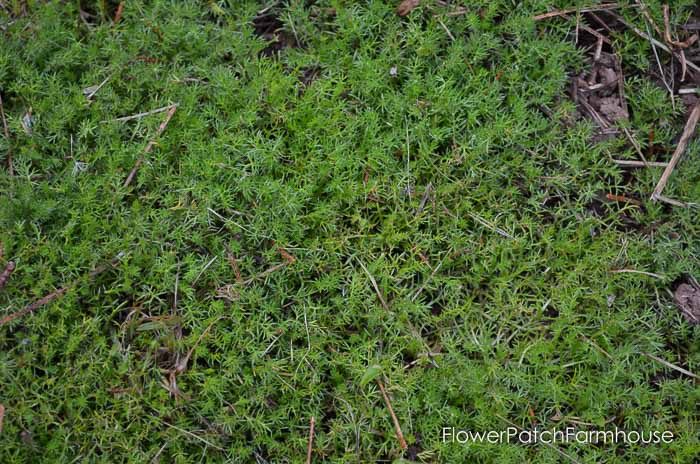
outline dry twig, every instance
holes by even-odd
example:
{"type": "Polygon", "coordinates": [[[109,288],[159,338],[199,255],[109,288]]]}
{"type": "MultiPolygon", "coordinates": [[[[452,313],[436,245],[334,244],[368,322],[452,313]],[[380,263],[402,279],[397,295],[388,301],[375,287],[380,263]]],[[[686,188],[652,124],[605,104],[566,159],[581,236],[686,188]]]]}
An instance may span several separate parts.
{"type": "MultiPolygon", "coordinates": [[[[626,127],[622,127],[624,133],[628,139],[635,149],[635,150],[640,157],[642,161],[641,161],[644,166],[648,166],[648,162],[642,151],[641,147],[639,143],[634,136],[626,127]]],[[[628,110],[625,108],[625,113],[629,114],[628,110]]],[[[625,106],[627,106],[625,101],[625,106]]]]}
{"type": "MultiPolygon", "coordinates": [[[[623,18],[613,12],[608,13],[618,21],[623,24],[636,34],[641,37],[651,42],[655,46],[676,57],[679,61],[683,58],[676,52],[661,42],[657,40],[628,22],[623,18]]],[[[700,72],[700,67],[694,63],[686,60],[687,62],[687,66],[697,72],[700,72]]]]}
{"type": "Polygon", "coordinates": [[[194,351],[199,344],[202,340],[209,332],[214,325],[216,323],[223,318],[223,316],[219,316],[207,326],[207,327],[200,335],[193,346],[189,350],[184,358],[178,362],[174,369],[177,374],[183,373],[187,369],[189,360],[190,360],[194,351]]]}
{"type": "Polygon", "coordinates": [[[152,110],[145,112],[135,114],[128,116],[120,117],[112,120],[108,120],[102,121],[103,123],[114,122],[124,122],[145,117],[151,115],[163,112],[172,110],[173,107],[177,107],[177,104],[172,104],[152,110]]]}
{"type": "MultiPolygon", "coordinates": [[[[580,22],[577,16],[577,29],[581,29],[589,33],[594,36],[600,41],[612,46],[612,42],[605,36],[596,30],[580,22]]],[[[565,13],[560,14],[564,19],[571,20],[572,18],[565,13]]]]}
{"type": "Polygon", "coordinates": [[[659,201],[675,206],[686,208],[691,205],[696,205],[693,203],[686,203],[661,195],[657,195],[656,200],[659,201]]]}
{"type": "Polygon", "coordinates": [[[123,1],[118,4],[113,21],[114,25],[118,24],[122,17],[123,13],[124,5],[125,1],[123,1]]]}
{"type": "Polygon", "coordinates": [[[654,29],[659,35],[662,35],[661,31],[651,15],[648,9],[642,0],[636,0],[636,3],[639,7],[642,14],[646,20],[654,29]]]}
{"type": "Polygon", "coordinates": [[[533,19],[536,21],[542,20],[554,17],[566,15],[572,13],[583,13],[597,11],[607,10],[619,8],[619,4],[615,3],[609,3],[607,4],[602,4],[585,8],[575,8],[559,10],[549,12],[534,16],[533,19]]]}
{"type": "Polygon", "coordinates": [[[414,302],[416,299],[422,292],[425,288],[428,283],[430,282],[437,272],[441,267],[444,261],[444,257],[443,260],[433,269],[431,274],[430,275],[423,283],[411,298],[410,302],[414,302]]]}
{"type": "Polygon", "coordinates": [[[438,22],[440,25],[445,31],[448,36],[451,40],[453,42],[456,40],[452,33],[451,32],[448,28],[442,21],[443,20],[438,19],[438,22]]]}
{"type": "Polygon", "coordinates": [[[663,36],[669,47],[676,50],[682,67],[680,82],[684,82],[687,71],[687,58],[686,60],[684,49],[690,46],[698,40],[698,35],[694,34],[685,41],[676,41],[671,36],[670,30],[669,7],[666,3],[663,7],[664,31],[663,36]]]}
{"type": "Polygon", "coordinates": [[[669,163],[658,182],[651,196],[651,200],[654,201],[658,200],[662,193],[672,173],[679,161],[686,148],[689,141],[693,136],[699,119],[700,119],[700,101],[698,101],[689,116],[680,139],[669,163]]]}
{"type": "Polygon", "coordinates": [[[311,464],[312,460],[312,453],[314,436],[315,422],[315,417],[312,416],[310,420],[310,427],[308,440],[306,464],[311,464]]]}
{"type": "Polygon", "coordinates": [[[669,164],[665,162],[653,162],[649,161],[645,162],[644,161],[628,160],[624,160],[612,159],[613,163],[617,164],[623,167],[665,167],[669,164]]]}
{"type": "Polygon", "coordinates": [[[388,396],[385,390],[383,383],[377,379],[376,381],[379,387],[384,400],[387,407],[390,413],[394,426],[396,435],[399,442],[400,446],[405,451],[408,447],[401,429],[400,424],[394,412],[392,405],[388,396]]]}
{"type": "Polygon", "coordinates": [[[92,99],[96,94],[109,80],[112,76],[113,75],[108,75],[103,81],[96,85],[91,86],[84,89],[83,88],[83,93],[88,101],[92,103],[92,99]]]}
{"type": "Polygon", "coordinates": [[[680,41],[674,40],[671,36],[670,30],[669,7],[667,4],[663,4],[664,28],[664,37],[667,43],[672,46],[680,49],[684,49],[689,47],[693,45],[698,39],[698,34],[694,34],[685,41],[680,41]]]}
{"type": "MultiPolygon", "coordinates": [[[[655,42],[650,40],[650,44],[657,64],[662,82],[668,91],[673,109],[675,110],[675,100],[674,91],[672,87],[673,81],[672,79],[670,85],[665,74],[664,69],[661,63],[655,42]]],[[[653,35],[651,31],[650,26],[654,29],[659,36],[663,35],[647,8],[642,0],[636,0],[637,5],[639,6],[644,17],[647,33],[650,38],[653,35]]],[[[685,63],[684,55],[682,61],[685,63]]]]}

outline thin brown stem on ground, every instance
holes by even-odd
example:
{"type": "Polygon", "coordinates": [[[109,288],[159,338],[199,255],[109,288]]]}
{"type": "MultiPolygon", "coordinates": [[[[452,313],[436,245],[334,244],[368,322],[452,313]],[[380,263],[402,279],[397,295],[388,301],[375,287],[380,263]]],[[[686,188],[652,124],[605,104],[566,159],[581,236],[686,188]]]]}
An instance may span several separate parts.
{"type": "Polygon", "coordinates": [[[643,352],[642,354],[655,361],[665,366],[692,378],[696,379],[700,379],[700,377],[692,372],[689,371],[681,367],[671,363],[663,359],[649,353],[643,352]]]}
{"type": "Polygon", "coordinates": [[[612,159],[613,163],[617,164],[623,167],[665,167],[669,164],[665,162],[653,162],[649,161],[645,162],[644,161],[628,160],[624,160],[612,159]]]}
{"type": "Polygon", "coordinates": [[[656,201],[663,191],[670,177],[684,152],[690,140],[693,136],[700,117],[700,101],[698,101],[689,116],[680,139],[669,163],[658,182],[651,196],[651,201],[656,201]]]}
{"type": "Polygon", "coordinates": [[[118,24],[122,18],[124,6],[125,1],[123,1],[118,4],[113,21],[114,25],[118,24]]]}
{"type": "MultiPolygon", "coordinates": [[[[614,13],[615,12],[610,11],[609,14],[615,18],[619,22],[627,27],[636,34],[641,37],[649,41],[653,45],[681,60],[680,55],[675,51],[670,48],[650,35],[642,31],[635,26],[626,21],[623,17],[614,13]]],[[[687,61],[687,66],[697,72],[700,72],[700,67],[691,61],[687,61]]]]}
{"type": "Polygon", "coordinates": [[[312,455],[314,435],[315,425],[315,418],[313,415],[310,420],[310,427],[308,439],[307,451],[306,464],[311,464],[312,460],[312,455]]]}
{"type": "MultiPolygon", "coordinates": [[[[20,310],[5,316],[0,321],[0,326],[5,325],[15,320],[35,311],[61,297],[80,283],[80,278],[50,293],[38,300],[26,306],[20,310]]],[[[100,265],[88,274],[88,278],[92,279],[109,268],[115,266],[119,261],[123,253],[119,253],[108,265],[100,265]]]]}
{"type": "Polygon", "coordinates": [[[114,122],[124,122],[145,117],[151,115],[163,112],[170,111],[173,107],[177,107],[177,104],[171,104],[152,110],[131,115],[122,117],[116,118],[112,120],[108,120],[102,121],[103,123],[114,122]]]}
{"type": "Polygon", "coordinates": [[[137,160],[133,168],[124,183],[123,187],[128,187],[135,177],[141,165],[144,161],[147,154],[151,152],[158,139],[165,129],[173,116],[177,108],[177,104],[170,106],[165,118],[159,127],[154,136],[149,142],[141,155],[137,160]]]}
{"type": "Polygon", "coordinates": [[[619,4],[615,3],[609,3],[583,8],[574,8],[558,10],[545,13],[534,16],[533,19],[536,21],[547,19],[554,17],[566,15],[572,13],[582,13],[607,10],[619,8],[619,4]]]}
{"type": "Polygon", "coordinates": [[[405,451],[408,447],[399,423],[398,419],[394,411],[390,400],[383,384],[380,380],[377,379],[376,382],[378,385],[386,405],[390,413],[395,430],[396,435],[399,442],[400,446],[405,451]]]}

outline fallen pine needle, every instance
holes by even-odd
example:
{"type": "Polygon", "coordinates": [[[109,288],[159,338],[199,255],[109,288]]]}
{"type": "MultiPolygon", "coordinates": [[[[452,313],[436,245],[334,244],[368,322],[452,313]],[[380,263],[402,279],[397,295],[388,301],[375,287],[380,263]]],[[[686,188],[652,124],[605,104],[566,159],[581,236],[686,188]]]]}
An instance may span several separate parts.
{"type": "Polygon", "coordinates": [[[613,201],[633,204],[639,206],[643,204],[638,200],[621,195],[611,194],[613,193],[609,193],[605,195],[607,199],[613,201]]]}
{"type": "Polygon", "coordinates": [[[654,355],[644,352],[642,354],[664,365],[665,366],[677,371],[683,374],[696,379],[700,379],[699,376],[685,369],[680,367],[654,355]]]}
{"type": "Polygon", "coordinates": [[[163,132],[173,116],[177,108],[177,104],[175,104],[170,106],[168,111],[164,120],[159,127],[154,137],[149,141],[141,156],[137,160],[133,168],[124,183],[123,187],[127,187],[131,184],[144,160],[145,155],[150,153],[158,138],[163,132]]]}
{"type": "MultiPolygon", "coordinates": [[[[627,128],[623,127],[623,132],[626,136],[635,149],[641,159],[643,163],[648,163],[641,149],[641,147],[639,143],[634,136],[627,128]]],[[[622,102],[622,97],[621,100],[622,102]]]]}
{"type": "Polygon", "coordinates": [[[408,447],[403,434],[398,420],[394,412],[392,405],[388,396],[385,390],[383,383],[377,379],[376,381],[379,387],[386,405],[390,413],[393,423],[395,430],[395,432],[401,448],[405,451],[408,447]]]}
{"type": "Polygon", "coordinates": [[[435,275],[442,265],[444,261],[444,258],[433,270],[429,277],[428,277],[414,294],[411,298],[410,302],[414,302],[422,292],[428,283],[435,275]]]}
{"type": "Polygon", "coordinates": [[[664,276],[657,274],[649,272],[636,270],[632,269],[618,269],[616,270],[612,270],[609,272],[614,273],[631,273],[644,275],[660,279],[664,279],[664,276]]]}
{"type": "Polygon", "coordinates": [[[194,280],[192,284],[193,286],[212,264],[213,264],[216,259],[218,259],[218,256],[214,256],[211,260],[207,262],[207,263],[199,273],[194,280]]]}
{"type": "Polygon", "coordinates": [[[624,167],[667,167],[669,163],[663,162],[655,162],[651,161],[643,162],[645,161],[628,160],[624,160],[612,159],[613,163],[617,164],[624,167]]]}
{"type": "Polygon", "coordinates": [[[0,433],[2,433],[3,427],[4,417],[5,413],[5,409],[4,405],[0,403],[0,433]]]}
{"type": "Polygon", "coordinates": [[[514,239],[514,237],[501,228],[497,227],[489,222],[485,219],[478,215],[474,213],[469,212],[468,215],[477,222],[483,226],[493,231],[502,236],[510,239],[514,239]]]}
{"type": "Polygon", "coordinates": [[[114,122],[124,122],[145,117],[151,115],[171,110],[173,107],[177,107],[177,104],[173,104],[157,108],[152,110],[131,115],[122,117],[116,118],[112,120],[108,120],[102,121],[103,123],[114,122]]]}
{"type": "Polygon", "coordinates": [[[533,19],[537,21],[554,17],[559,16],[566,15],[570,13],[583,13],[590,12],[607,10],[619,8],[619,4],[615,3],[610,3],[608,4],[602,4],[594,6],[583,8],[575,8],[553,11],[534,16],[533,19]]]}
{"type": "Polygon", "coordinates": [[[695,205],[686,203],[667,197],[663,195],[656,195],[656,200],[670,204],[674,206],[685,208],[686,208],[690,205],[695,205]]]}
{"type": "Polygon", "coordinates": [[[451,40],[453,42],[456,40],[452,33],[451,32],[443,22],[439,19],[438,18],[438,22],[440,25],[445,31],[448,36],[451,40]]]}
{"type": "Polygon", "coordinates": [[[651,196],[651,201],[656,201],[663,191],[670,177],[686,148],[689,141],[693,136],[699,119],[700,119],[700,101],[698,101],[689,116],[680,139],[676,148],[668,165],[665,169],[658,183],[651,196]]]}
{"type": "Polygon", "coordinates": [[[306,464],[311,464],[312,460],[312,453],[314,436],[315,422],[315,418],[313,415],[310,420],[310,426],[308,442],[307,449],[307,453],[306,464]]]}
{"type": "Polygon", "coordinates": [[[202,442],[211,447],[221,451],[226,451],[225,449],[216,445],[197,435],[191,432],[176,426],[164,421],[160,420],[163,424],[185,434],[202,442]]]}
{"type": "Polygon", "coordinates": [[[373,286],[374,289],[384,309],[387,310],[389,309],[388,305],[385,300],[381,292],[375,279],[359,258],[357,258],[358,261],[364,272],[365,272],[373,286]]]}

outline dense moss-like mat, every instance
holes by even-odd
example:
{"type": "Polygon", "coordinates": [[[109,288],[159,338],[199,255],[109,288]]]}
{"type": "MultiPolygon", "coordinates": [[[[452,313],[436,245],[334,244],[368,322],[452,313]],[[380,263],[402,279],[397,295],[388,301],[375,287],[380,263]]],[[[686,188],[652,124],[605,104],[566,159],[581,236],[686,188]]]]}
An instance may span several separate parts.
{"type": "MultiPolygon", "coordinates": [[[[316,418],[313,462],[370,462],[402,458],[422,462],[562,462],[560,451],[582,462],[692,462],[698,451],[698,382],[651,357],[699,372],[698,329],[681,316],[669,293],[699,269],[698,210],[646,201],[662,170],[621,168],[612,159],[639,159],[625,136],[597,142],[595,123],[580,117],[566,93],[572,79],[589,65],[582,31],[576,46],[576,15],[536,22],[531,17],[555,7],[544,1],[463,1],[460,8],[427,1],[403,18],[396,14],[396,2],[294,1],[276,3],[168,1],[126,2],[115,25],[115,2],[6,2],[0,17],[0,87],[10,137],[0,139],[0,269],[12,260],[17,266],[0,293],[0,316],[7,316],[68,285],[64,295],[0,327],[0,403],[6,407],[0,441],[0,462],[304,462],[311,416],[316,418]],[[530,445],[442,443],[442,427],[482,431],[506,429],[511,422],[525,429],[560,427],[673,431],[671,444],[530,445]],[[149,153],[142,154],[166,116],[165,111],[124,121],[115,119],[172,105],[179,106],[149,153]],[[402,452],[377,381],[384,385],[409,447],[402,452]],[[144,160],[128,187],[124,180],[142,155],[144,160]],[[10,148],[14,174],[6,168],[10,148]]],[[[630,129],[651,161],[668,161],[687,110],[649,75],[656,62],[648,42],[623,29],[609,33],[624,65],[630,129]]],[[[664,194],[685,202],[700,202],[700,144],[693,141],[664,194]]],[[[672,2],[673,28],[688,20],[694,1],[672,2]]],[[[639,9],[624,7],[619,13],[643,27],[639,9]]],[[[660,3],[648,1],[651,14],[661,19],[660,3]]]]}

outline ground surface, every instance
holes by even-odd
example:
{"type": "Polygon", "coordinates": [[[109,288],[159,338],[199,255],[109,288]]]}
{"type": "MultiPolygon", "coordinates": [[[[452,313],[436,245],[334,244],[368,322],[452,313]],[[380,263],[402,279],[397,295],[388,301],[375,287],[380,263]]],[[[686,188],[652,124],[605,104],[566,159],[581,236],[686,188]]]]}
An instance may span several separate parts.
{"type": "MultiPolygon", "coordinates": [[[[265,5],[255,2],[128,2],[119,14],[114,3],[75,3],[0,2],[0,86],[10,138],[0,138],[0,271],[12,260],[17,266],[0,293],[0,316],[5,317],[64,287],[65,293],[0,327],[0,402],[5,409],[0,441],[1,462],[304,462],[311,416],[316,418],[313,462],[367,462],[405,459],[423,462],[567,462],[558,450],[581,462],[692,462],[698,453],[698,382],[651,357],[700,373],[698,331],[675,305],[671,293],[699,269],[698,210],[647,201],[662,170],[621,168],[612,159],[640,159],[625,136],[601,137],[596,123],[581,114],[566,94],[574,77],[590,68],[590,37],[576,27],[576,15],[534,22],[533,16],[574,2],[468,0],[444,7],[429,1],[401,18],[394,2],[282,1],[260,14],[265,5]],[[461,445],[440,443],[441,426],[498,431],[512,423],[524,428],[563,426],[673,431],[678,438],[669,445],[461,445]],[[165,118],[166,111],[124,122],[114,119],[174,104],[180,105],[128,187],[124,181],[165,118]],[[402,453],[377,382],[384,384],[409,447],[402,453]],[[14,174],[6,167],[10,147],[14,174]]],[[[630,120],[623,120],[652,162],[669,160],[688,111],[654,78],[655,58],[648,42],[625,30],[607,33],[622,58],[630,120]]],[[[700,202],[700,143],[694,141],[664,193],[682,202],[700,202]]],[[[695,5],[692,0],[671,3],[671,27],[680,35],[695,5]]],[[[638,9],[625,7],[619,13],[644,29],[638,9]]],[[[661,3],[648,1],[652,16],[662,25],[661,3]]]]}

